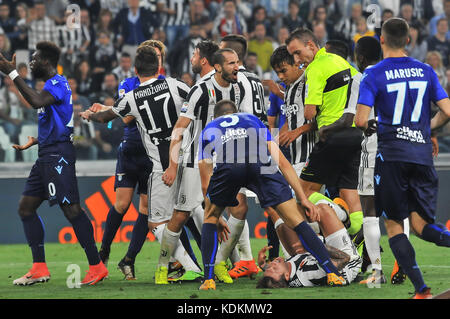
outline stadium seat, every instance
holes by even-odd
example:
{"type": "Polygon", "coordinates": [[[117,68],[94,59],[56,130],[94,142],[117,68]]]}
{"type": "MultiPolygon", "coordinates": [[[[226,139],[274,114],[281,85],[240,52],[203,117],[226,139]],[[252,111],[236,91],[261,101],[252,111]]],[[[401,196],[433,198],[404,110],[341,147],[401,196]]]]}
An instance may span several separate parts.
{"type": "Polygon", "coordinates": [[[4,158],[4,162],[15,162],[16,152],[12,147],[13,143],[12,145],[10,138],[2,127],[0,127],[0,146],[4,151],[5,153],[4,158]]]}
{"type": "MultiPolygon", "coordinates": [[[[24,125],[23,125],[20,133],[18,137],[19,141],[19,144],[22,145],[26,144],[28,140],[28,136],[38,137],[37,136],[38,132],[38,128],[36,124],[26,124],[24,125]]],[[[23,161],[25,162],[33,162],[37,159],[38,155],[38,148],[39,147],[35,146],[23,151],[22,152],[23,161]]]]}

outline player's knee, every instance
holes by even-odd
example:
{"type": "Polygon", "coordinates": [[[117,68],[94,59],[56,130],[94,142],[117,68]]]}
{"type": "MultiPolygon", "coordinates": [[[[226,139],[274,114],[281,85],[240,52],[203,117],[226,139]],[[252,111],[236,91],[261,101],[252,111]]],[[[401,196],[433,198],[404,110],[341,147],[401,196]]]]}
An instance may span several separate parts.
{"type": "Polygon", "coordinates": [[[127,211],[130,205],[130,202],[123,200],[117,200],[115,204],[114,205],[114,209],[120,214],[125,214],[127,211]]]}
{"type": "Polygon", "coordinates": [[[18,214],[21,219],[24,219],[33,215],[34,214],[36,214],[36,210],[34,206],[32,205],[27,201],[23,198],[21,198],[20,202],[19,200],[18,214]]]}
{"type": "Polygon", "coordinates": [[[171,231],[179,231],[184,225],[188,219],[189,217],[189,213],[187,212],[175,211],[173,214],[168,226],[169,227],[171,231]]]}
{"type": "Polygon", "coordinates": [[[336,215],[335,211],[328,205],[324,203],[322,203],[317,205],[318,209],[319,207],[319,213],[321,221],[323,221],[325,220],[333,217],[333,214],[336,215]]]}
{"type": "Polygon", "coordinates": [[[33,210],[29,209],[25,206],[19,206],[18,213],[19,216],[22,220],[27,218],[33,215],[34,214],[36,214],[36,211],[31,211],[33,210]]]}
{"type": "Polygon", "coordinates": [[[79,204],[72,204],[68,205],[61,205],[61,207],[63,211],[66,218],[70,221],[71,221],[77,218],[80,214],[84,214],[84,212],[79,204]]]}

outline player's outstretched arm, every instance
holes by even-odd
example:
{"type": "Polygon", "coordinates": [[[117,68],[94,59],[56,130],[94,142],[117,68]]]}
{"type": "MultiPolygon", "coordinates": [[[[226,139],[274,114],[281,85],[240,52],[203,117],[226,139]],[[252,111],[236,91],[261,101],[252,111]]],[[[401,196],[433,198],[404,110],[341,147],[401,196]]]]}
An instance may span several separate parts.
{"type": "MultiPolygon", "coordinates": [[[[95,113],[90,110],[86,110],[86,111],[80,113],[80,117],[81,117],[89,121],[92,121],[100,123],[106,123],[118,117],[117,114],[112,111],[112,109],[107,109],[107,110],[95,113]]],[[[133,119],[129,120],[128,121],[128,117],[126,117],[122,120],[126,123],[131,121],[133,119]]]]}
{"type": "Polygon", "coordinates": [[[45,90],[39,92],[28,86],[24,80],[17,74],[16,67],[16,54],[13,55],[12,61],[8,61],[0,52],[0,71],[10,76],[16,86],[26,101],[30,104],[32,108],[36,109],[50,105],[55,104],[56,100],[51,93],[45,90]]]}
{"type": "Polygon", "coordinates": [[[183,134],[185,130],[192,121],[189,117],[180,116],[177,121],[172,131],[170,147],[169,148],[169,166],[165,171],[162,177],[163,182],[168,186],[170,186],[174,183],[177,173],[179,156],[181,147],[181,143],[183,138],[183,134]]]}
{"type": "Polygon", "coordinates": [[[268,148],[272,158],[276,161],[283,175],[288,183],[294,191],[297,199],[305,210],[309,218],[313,221],[320,221],[320,218],[318,208],[309,201],[306,196],[300,184],[300,182],[295,170],[280,150],[277,144],[273,141],[268,141],[268,148]]]}
{"type": "Polygon", "coordinates": [[[30,136],[28,136],[28,140],[26,144],[22,145],[15,144],[11,146],[13,147],[13,148],[19,151],[22,151],[27,149],[33,146],[34,145],[38,144],[38,140],[34,137],[30,136]]]}

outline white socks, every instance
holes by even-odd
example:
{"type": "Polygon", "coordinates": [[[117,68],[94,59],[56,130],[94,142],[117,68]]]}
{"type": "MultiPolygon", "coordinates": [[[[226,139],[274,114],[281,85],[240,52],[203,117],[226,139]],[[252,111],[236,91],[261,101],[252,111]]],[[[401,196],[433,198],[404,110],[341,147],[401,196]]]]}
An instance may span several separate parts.
{"type": "Polygon", "coordinates": [[[381,258],[380,245],[380,241],[381,233],[379,223],[379,217],[363,217],[363,230],[366,248],[368,254],[372,265],[372,269],[378,270],[382,271],[381,258]]]}
{"type": "Polygon", "coordinates": [[[358,255],[356,248],[353,243],[346,229],[344,228],[343,228],[325,237],[325,243],[330,246],[340,250],[352,257],[353,256],[358,255]]]}
{"type": "Polygon", "coordinates": [[[237,246],[239,250],[241,260],[248,261],[253,260],[252,250],[251,249],[249,228],[247,220],[245,220],[244,228],[243,229],[240,237],[238,241],[237,246]]]}
{"type": "MultiPolygon", "coordinates": [[[[287,251],[285,247],[283,245],[281,241],[280,240],[280,245],[282,249],[283,254],[285,258],[286,259],[292,258],[291,257],[291,256],[287,251]]],[[[284,223],[284,222],[280,217],[274,224],[274,229],[276,230],[280,225],[284,223]]]]}
{"type": "Polygon", "coordinates": [[[245,220],[241,220],[237,219],[232,216],[230,216],[227,222],[230,230],[230,233],[227,241],[222,242],[217,252],[216,259],[216,265],[223,261],[225,261],[229,258],[239,239],[242,233],[243,229],[245,225],[245,220]]]}
{"type": "Polygon", "coordinates": [[[158,226],[154,230],[154,234],[157,239],[161,244],[161,250],[159,259],[158,263],[158,267],[161,266],[168,267],[169,260],[170,261],[176,260],[182,264],[186,271],[190,271],[201,272],[201,271],[186,251],[183,245],[179,239],[181,232],[175,233],[167,229],[167,224],[163,224],[158,226]]]}

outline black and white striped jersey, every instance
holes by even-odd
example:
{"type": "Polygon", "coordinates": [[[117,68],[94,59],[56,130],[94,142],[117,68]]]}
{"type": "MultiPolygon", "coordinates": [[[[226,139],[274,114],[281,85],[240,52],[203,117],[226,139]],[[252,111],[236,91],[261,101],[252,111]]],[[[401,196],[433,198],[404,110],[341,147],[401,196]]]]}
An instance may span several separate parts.
{"type": "MultiPolygon", "coordinates": [[[[285,102],[282,107],[282,111],[285,115],[287,124],[290,131],[309,123],[304,116],[305,85],[305,77],[304,74],[286,89],[285,96],[285,102]]],[[[291,161],[292,164],[305,163],[314,146],[316,139],[316,134],[314,130],[301,135],[290,145],[291,161]]]]}
{"type": "Polygon", "coordinates": [[[298,254],[288,259],[287,262],[291,264],[291,270],[288,282],[290,287],[310,287],[326,285],[327,283],[327,273],[321,268],[319,263],[316,258],[309,253],[305,253],[301,254],[298,254]]]}
{"type": "Polygon", "coordinates": [[[220,86],[214,78],[213,72],[206,76],[191,88],[186,102],[182,107],[180,115],[189,118],[192,122],[187,129],[188,133],[184,134],[182,147],[184,154],[183,162],[186,167],[197,167],[198,139],[201,132],[209,122],[213,120],[213,114],[216,103],[222,100],[227,99],[232,100],[239,109],[245,99],[246,92],[243,87],[242,83],[238,82],[225,87],[220,86]]]}
{"type": "Polygon", "coordinates": [[[169,166],[169,149],[173,127],[177,121],[180,113],[180,110],[187,97],[190,88],[184,83],[172,78],[158,79],[154,78],[150,80],[140,84],[140,86],[124,95],[124,97],[116,102],[112,109],[116,114],[123,118],[128,116],[132,116],[136,119],[143,143],[148,155],[154,164],[153,171],[163,171],[169,166]]]}
{"type": "Polygon", "coordinates": [[[162,26],[172,26],[189,25],[190,20],[189,13],[189,0],[159,0],[158,3],[164,3],[166,7],[177,12],[173,15],[165,14],[162,26]]]}
{"type": "Polygon", "coordinates": [[[242,66],[239,69],[238,80],[242,85],[246,91],[245,98],[241,104],[239,112],[243,112],[252,114],[258,117],[263,123],[267,124],[267,113],[264,95],[264,88],[260,80],[257,75],[253,73],[248,71],[242,66]]]}
{"type": "MultiPolygon", "coordinates": [[[[373,133],[370,137],[365,136],[361,144],[361,157],[360,166],[366,168],[374,168],[375,164],[375,160],[377,148],[377,135],[373,133]]],[[[359,72],[352,77],[350,87],[350,97],[348,98],[348,102],[344,113],[356,114],[357,102],[359,96],[359,92],[360,82],[363,74],[359,72]]],[[[369,120],[375,118],[375,108],[372,108],[369,116],[369,120]]]]}

